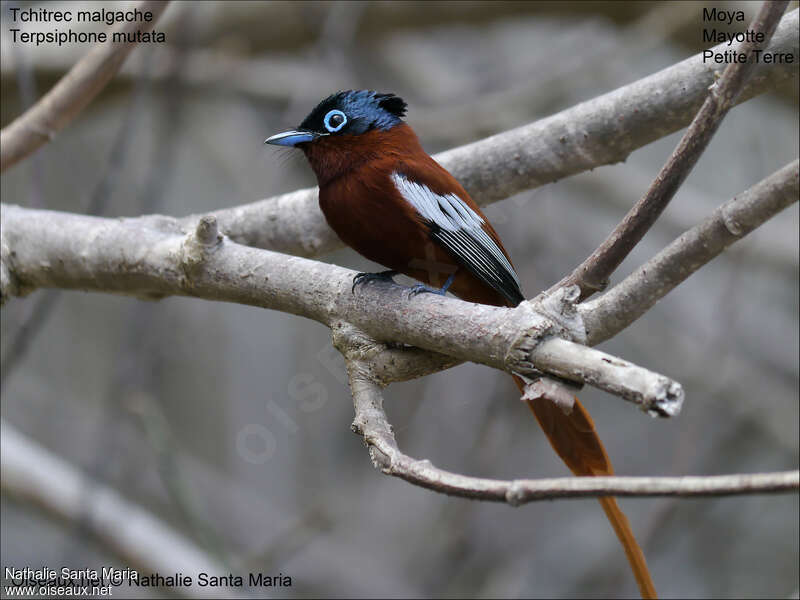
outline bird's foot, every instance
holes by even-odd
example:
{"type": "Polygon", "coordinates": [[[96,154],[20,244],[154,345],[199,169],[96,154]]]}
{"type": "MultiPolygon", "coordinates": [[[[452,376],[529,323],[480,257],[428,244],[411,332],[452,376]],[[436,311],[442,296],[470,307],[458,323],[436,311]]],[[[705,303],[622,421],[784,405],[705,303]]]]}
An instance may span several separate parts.
{"type": "Polygon", "coordinates": [[[443,296],[446,294],[446,290],[433,288],[423,284],[416,284],[409,287],[408,290],[408,297],[409,299],[420,294],[429,293],[443,296]]]}
{"type": "Polygon", "coordinates": [[[453,272],[449,277],[443,286],[439,289],[433,288],[423,284],[417,284],[409,288],[408,295],[409,299],[417,295],[424,293],[431,293],[442,296],[445,296],[448,289],[452,283],[455,275],[453,272]]]}
{"type": "Polygon", "coordinates": [[[392,270],[385,271],[372,273],[365,272],[359,273],[353,277],[352,293],[354,293],[357,286],[374,281],[388,281],[394,283],[393,278],[399,272],[392,270]]]}

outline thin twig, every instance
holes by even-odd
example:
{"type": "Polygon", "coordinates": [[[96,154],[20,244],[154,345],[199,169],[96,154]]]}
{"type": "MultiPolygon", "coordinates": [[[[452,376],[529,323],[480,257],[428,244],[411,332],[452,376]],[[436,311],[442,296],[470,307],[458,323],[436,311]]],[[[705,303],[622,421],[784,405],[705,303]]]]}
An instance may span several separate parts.
{"type": "Polygon", "coordinates": [[[712,86],[705,101],[686,132],[644,196],[640,199],[603,243],[580,265],[551,289],[567,286],[578,285],[581,290],[581,301],[606,287],[610,276],[650,229],[672,198],[701,156],[726,114],[734,105],[748,78],[756,66],[756,51],[767,47],[789,1],[769,1],[764,2],[758,14],[750,25],[749,30],[756,36],[763,34],[763,43],[757,43],[750,38],[740,45],[737,52],[746,56],[746,61],[729,64],[718,82],[712,86]]]}
{"type": "Polygon", "coordinates": [[[384,473],[439,493],[481,500],[502,502],[517,506],[536,500],[609,496],[675,496],[688,497],[736,495],[796,491],[800,486],[800,472],[793,471],[770,473],[675,477],[584,477],[502,480],[471,477],[450,472],[436,467],[428,460],[417,460],[404,454],[398,446],[382,405],[383,401],[380,386],[369,379],[365,372],[365,365],[357,360],[348,360],[348,370],[356,414],[352,427],[353,431],[362,436],[368,448],[374,466],[384,473]]]}
{"type": "MultiPolygon", "coordinates": [[[[79,62],[44,96],[31,108],[0,131],[0,173],[31,154],[54,137],[56,133],[69,123],[106,85],[117,71],[136,43],[99,43],[79,62]]],[[[143,12],[151,12],[154,20],[147,22],[130,21],[121,23],[113,32],[131,33],[137,31],[149,31],[167,6],[167,1],[146,0],[136,7],[143,12]]]]}
{"type": "Polygon", "coordinates": [[[25,356],[30,346],[44,326],[59,300],[60,290],[47,290],[47,292],[36,298],[30,311],[14,333],[12,340],[8,345],[8,349],[0,361],[0,391],[4,386],[8,377],[15,371],[16,367],[25,356]]]}
{"type": "Polygon", "coordinates": [[[720,206],[705,220],[687,231],[621,282],[599,298],[579,305],[578,310],[582,314],[587,334],[587,344],[594,345],[611,338],[643,315],[660,299],[729,246],[751,232],[783,209],[798,201],[798,161],[795,160],[748,190],[720,206]]]}

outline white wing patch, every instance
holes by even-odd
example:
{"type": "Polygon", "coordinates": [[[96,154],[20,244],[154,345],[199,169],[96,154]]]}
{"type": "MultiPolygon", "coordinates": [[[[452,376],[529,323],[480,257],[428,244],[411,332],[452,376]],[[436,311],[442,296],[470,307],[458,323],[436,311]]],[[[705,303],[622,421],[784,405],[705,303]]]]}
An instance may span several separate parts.
{"type": "Polygon", "coordinates": [[[503,252],[482,227],[484,220],[462,200],[455,194],[441,195],[434,193],[426,186],[410,180],[402,173],[394,172],[392,176],[393,183],[406,201],[410,203],[424,220],[428,222],[434,230],[433,236],[458,256],[473,273],[511,300],[517,302],[522,300],[521,287],[517,274],[503,252]]]}

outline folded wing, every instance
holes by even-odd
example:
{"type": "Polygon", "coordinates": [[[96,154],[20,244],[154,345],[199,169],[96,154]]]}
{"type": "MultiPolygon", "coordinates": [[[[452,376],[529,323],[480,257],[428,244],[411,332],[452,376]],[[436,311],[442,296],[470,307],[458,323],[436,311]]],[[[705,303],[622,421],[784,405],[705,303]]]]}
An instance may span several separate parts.
{"type": "Polygon", "coordinates": [[[423,223],[428,227],[431,238],[449,251],[463,267],[499,293],[514,306],[524,300],[519,279],[512,265],[504,252],[486,230],[487,225],[485,219],[456,194],[437,194],[424,184],[416,182],[401,172],[393,172],[392,181],[403,198],[413,206],[423,223]]]}

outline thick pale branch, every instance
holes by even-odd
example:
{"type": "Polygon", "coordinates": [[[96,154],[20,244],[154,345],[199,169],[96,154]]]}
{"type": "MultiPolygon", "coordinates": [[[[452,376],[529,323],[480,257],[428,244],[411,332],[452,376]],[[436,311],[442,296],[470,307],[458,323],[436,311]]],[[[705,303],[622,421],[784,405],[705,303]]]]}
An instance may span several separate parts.
{"type": "MultiPolygon", "coordinates": [[[[351,291],[354,272],[336,266],[239,245],[218,235],[213,216],[201,219],[193,230],[184,233],[175,220],[164,217],[143,217],[135,219],[106,219],[1,205],[3,262],[8,272],[3,281],[2,298],[45,286],[122,293],[148,298],[179,295],[249,304],[304,316],[334,328],[348,322],[376,341],[400,342],[450,357],[437,357],[430,368],[439,369],[466,360],[517,373],[537,375],[558,364],[559,375],[620,394],[650,410],[659,405],[659,376],[629,364],[627,377],[620,378],[622,360],[602,354],[589,369],[573,345],[541,344],[555,335],[582,342],[584,333],[567,288],[549,297],[524,302],[515,309],[486,306],[433,295],[421,295],[409,300],[406,288],[388,283],[367,284],[351,291]]],[[[406,353],[399,378],[413,376],[424,356],[412,361],[406,353]]],[[[383,354],[388,367],[394,358],[383,354]]]]}
{"type": "Polygon", "coordinates": [[[687,231],[654,257],[601,297],[579,305],[578,311],[582,314],[589,344],[594,345],[614,336],[640,317],[665,295],[736,241],[748,234],[782,210],[798,200],[798,181],[800,177],[797,159],[748,190],[718,207],[706,220],[687,231]]]}
{"type": "MultiPolygon", "coordinates": [[[[48,142],[87,105],[105,86],[115,74],[136,43],[115,43],[109,42],[95,45],[84,58],[75,65],[56,85],[31,108],[0,131],[0,173],[26,157],[48,142]]],[[[125,33],[150,30],[166,7],[167,2],[147,0],[136,7],[143,12],[148,11],[154,15],[151,22],[123,22],[113,31],[125,33]]]]}
{"type": "MultiPolygon", "coordinates": [[[[455,175],[479,204],[488,204],[589,169],[622,161],[633,151],[688,125],[707,96],[708,87],[714,83],[725,66],[704,62],[699,54],[650,76],[536,122],[439,154],[434,157],[455,175]]],[[[323,255],[343,245],[327,225],[318,206],[317,189],[313,188],[293,192],[246,205],[214,212],[224,233],[240,243],[302,256],[323,255]]],[[[768,51],[794,54],[795,64],[758,64],[737,101],[741,102],[798,77],[798,9],[783,17],[773,37],[768,51]]],[[[729,49],[721,44],[715,51],[729,49]]],[[[186,218],[189,223],[198,216],[186,218]]]]}
{"type": "Polygon", "coordinates": [[[729,64],[718,82],[712,85],[705,101],[677,146],[645,194],[630,210],[619,224],[591,255],[568,276],[554,287],[579,285],[582,300],[605,288],[611,275],[649,230],[669,203],[704,151],[725,116],[732,107],[757,64],[756,53],[767,46],[789,1],[765,1],[748,30],[764,36],[762,43],[747,40],[739,45],[738,52],[745,56],[746,60],[729,64]]]}
{"type": "MultiPolygon", "coordinates": [[[[171,528],[137,506],[127,501],[112,489],[92,481],[62,459],[41,447],[2,421],[0,435],[2,465],[0,482],[4,493],[33,502],[52,515],[72,523],[78,523],[133,567],[146,573],[203,572],[222,575],[228,571],[171,528]]],[[[227,590],[195,586],[189,588],[175,587],[175,591],[186,597],[218,597],[220,590],[226,598],[231,596],[227,590]]]]}
{"type": "Polygon", "coordinates": [[[516,506],[536,500],[609,496],[714,496],[796,491],[800,486],[800,473],[796,471],[771,473],[676,477],[580,477],[536,479],[499,480],[465,476],[437,468],[429,460],[416,460],[404,454],[398,447],[384,410],[380,386],[369,379],[369,369],[357,360],[348,360],[348,370],[356,414],[352,427],[353,431],[362,436],[368,448],[373,464],[385,474],[401,478],[413,484],[441,493],[481,500],[503,502],[516,506]]]}

